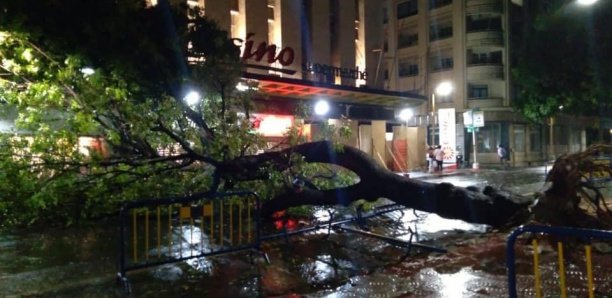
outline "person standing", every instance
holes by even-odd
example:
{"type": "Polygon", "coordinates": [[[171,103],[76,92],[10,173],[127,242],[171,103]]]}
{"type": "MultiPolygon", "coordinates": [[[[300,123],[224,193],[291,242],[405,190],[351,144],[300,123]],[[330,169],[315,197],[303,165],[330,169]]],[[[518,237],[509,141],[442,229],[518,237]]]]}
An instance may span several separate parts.
{"type": "Polygon", "coordinates": [[[508,155],[507,151],[501,144],[497,146],[497,154],[499,158],[500,162],[500,163],[502,166],[506,166],[508,165],[507,161],[508,155]]]}
{"type": "Polygon", "coordinates": [[[434,155],[436,160],[437,168],[440,171],[444,170],[443,169],[444,152],[439,144],[434,151],[434,155]]]}
{"type": "Polygon", "coordinates": [[[431,173],[434,170],[435,166],[434,148],[432,146],[428,146],[426,156],[428,164],[428,168],[431,173]]]}

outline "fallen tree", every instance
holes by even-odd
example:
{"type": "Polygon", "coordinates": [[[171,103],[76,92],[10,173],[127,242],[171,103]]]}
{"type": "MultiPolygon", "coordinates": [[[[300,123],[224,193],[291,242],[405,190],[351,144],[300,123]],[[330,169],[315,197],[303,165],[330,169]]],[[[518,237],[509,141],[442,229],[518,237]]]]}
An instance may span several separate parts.
{"type": "Polygon", "coordinates": [[[296,154],[303,156],[306,162],[326,163],[338,165],[351,171],[359,177],[355,184],[340,188],[321,190],[310,187],[294,187],[264,203],[263,214],[268,216],[276,211],[303,205],[340,205],[347,206],[358,200],[375,201],[381,198],[386,198],[399,204],[422,211],[435,213],[445,218],[458,219],[473,223],[487,224],[496,227],[508,226],[525,221],[529,217],[528,207],[534,201],[530,198],[488,187],[482,189],[457,187],[448,183],[435,184],[412,179],[389,171],[364,152],[354,147],[344,146],[339,150],[330,142],[323,141],[299,145],[282,151],[271,152],[230,161],[219,165],[218,169],[222,175],[231,175],[245,179],[261,179],[260,170],[263,164],[274,163],[276,166],[289,163],[283,162],[284,157],[296,154]]]}
{"type": "Polygon", "coordinates": [[[411,179],[388,171],[366,154],[352,147],[338,145],[337,136],[347,133],[343,128],[332,129],[317,142],[305,143],[296,124],[287,134],[283,149],[268,150],[264,139],[254,133],[250,115],[258,109],[250,97],[257,92],[256,83],[240,78],[245,65],[239,60],[238,50],[226,33],[195,12],[188,15],[186,8],[173,7],[165,0],[154,6],[128,2],[96,2],[96,8],[77,0],[24,2],[16,0],[0,2],[0,58],[6,62],[0,70],[0,108],[13,115],[15,130],[0,135],[0,219],[13,224],[27,224],[35,222],[66,222],[114,213],[125,201],[221,191],[241,187],[257,190],[264,198],[263,209],[264,215],[296,206],[347,205],[360,200],[371,201],[386,198],[410,208],[436,213],[441,216],[499,227],[517,224],[529,220],[531,199],[490,187],[482,189],[457,187],[447,183],[433,184],[411,179]],[[304,166],[311,164],[330,165],[324,172],[315,175],[321,183],[304,174],[304,166]],[[189,90],[199,92],[202,98],[194,103],[183,100],[189,90]],[[79,143],[84,136],[96,141],[84,148],[79,143]],[[341,177],[342,183],[328,182],[341,177]],[[339,169],[351,174],[339,174],[339,169]]]}
{"type": "Polygon", "coordinates": [[[556,159],[554,165],[548,173],[546,179],[548,187],[544,192],[540,194],[536,204],[533,209],[534,220],[540,222],[553,225],[605,229],[612,229],[612,213],[609,207],[611,198],[607,197],[606,191],[612,181],[612,167],[611,169],[612,146],[599,144],[592,146],[581,152],[563,155],[556,159]]]}

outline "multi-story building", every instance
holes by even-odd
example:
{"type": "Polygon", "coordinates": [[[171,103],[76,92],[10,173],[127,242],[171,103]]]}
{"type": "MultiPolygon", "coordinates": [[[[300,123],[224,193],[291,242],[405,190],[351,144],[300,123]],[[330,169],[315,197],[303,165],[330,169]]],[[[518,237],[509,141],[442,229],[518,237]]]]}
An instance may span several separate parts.
{"type": "Polygon", "coordinates": [[[590,121],[583,117],[560,115],[540,125],[529,123],[512,109],[512,102],[517,92],[512,80],[511,70],[523,43],[524,13],[529,9],[522,0],[388,0],[385,7],[385,38],[383,62],[385,89],[414,92],[425,96],[429,99],[412,121],[412,125],[429,126],[427,143],[455,145],[456,152],[473,161],[475,151],[478,163],[497,163],[496,146],[501,145],[511,148],[512,160],[516,165],[543,161],[559,154],[580,151],[586,147],[590,121]],[[454,88],[448,95],[440,96],[435,90],[442,83],[450,83],[454,88]],[[445,130],[445,122],[454,121],[455,142],[449,141],[451,132],[445,130]],[[463,122],[471,122],[473,116],[475,122],[482,126],[475,131],[463,122]],[[454,113],[455,117],[448,120],[448,115],[454,113]]]}
{"type": "MultiPolygon", "coordinates": [[[[419,127],[407,128],[404,122],[397,119],[401,109],[410,108],[416,111],[426,100],[425,96],[393,88],[383,88],[385,81],[383,77],[384,35],[383,7],[381,1],[361,0],[348,1],[344,0],[321,1],[311,0],[201,0],[186,2],[202,9],[205,16],[216,21],[221,28],[227,31],[241,48],[241,56],[247,67],[243,78],[257,82],[259,91],[254,100],[260,104],[261,123],[284,116],[290,116],[297,104],[313,105],[320,100],[329,101],[330,111],[324,116],[314,116],[306,120],[306,130],[316,136],[318,124],[325,120],[332,124],[348,119],[353,135],[347,143],[369,153],[377,160],[398,170],[417,167],[424,159],[424,144],[417,144],[417,140],[425,138],[419,127]]],[[[277,131],[260,131],[271,138],[280,135],[277,131]]],[[[274,125],[265,125],[278,128],[284,125],[279,122],[274,125]]]]}
{"type": "MultiPolygon", "coordinates": [[[[241,48],[243,61],[248,65],[244,78],[258,82],[259,92],[255,99],[260,103],[263,120],[292,114],[292,108],[298,103],[310,104],[323,98],[331,103],[330,112],[323,118],[304,119],[314,135],[319,121],[336,122],[343,118],[349,119],[354,136],[348,143],[369,153],[375,158],[397,170],[411,169],[424,165],[426,146],[440,144],[445,148],[447,162],[454,165],[457,154],[470,160],[485,163],[497,162],[496,147],[500,144],[511,148],[513,164],[545,161],[552,154],[581,150],[586,146],[585,126],[577,119],[539,125],[530,124],[512,109],[512,100],[515,93],[511,75],[515,47],[521,39],[522,0],[228,0],[187,0],[188,5],[199,6],[207,17],[216,21],[222,29],[227,30],[241,48]],[[399,120],[398,115],[405,108],[411,109],[412,118],[399,120]],[[435,91],[440,86],[450,86],[446,95],[435,91]],[[477,128],[472,129],[463,121],[472,121],[477,128]]],[[[269,136],[279,136],[277,130],[269,136]]]]}

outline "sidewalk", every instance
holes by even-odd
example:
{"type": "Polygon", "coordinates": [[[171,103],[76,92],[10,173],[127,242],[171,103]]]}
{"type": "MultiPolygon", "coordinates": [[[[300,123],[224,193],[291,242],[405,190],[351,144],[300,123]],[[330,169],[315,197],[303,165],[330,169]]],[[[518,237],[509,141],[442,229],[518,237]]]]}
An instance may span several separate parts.
{"type": "Polygon", "coordinates": [[[418,179],[422,179],[430,177],[440,177],[460,175],[466,175],[470,174],[490,172],[509,171],[517,171],[533,169],[538,169],[542,168],[544,172],[545,170],[544,166],[515,166],[505,167],[501,165],[497,164],[488,164],[482,165],[482,163],[479,169],[465,168],[461,168],[457,169],[454,165],[450,167],[446,167],[441,171],[434,171],[432,172],[427,169],[417,169],[402,174],[408,174],[410,178],[418,179]]]}

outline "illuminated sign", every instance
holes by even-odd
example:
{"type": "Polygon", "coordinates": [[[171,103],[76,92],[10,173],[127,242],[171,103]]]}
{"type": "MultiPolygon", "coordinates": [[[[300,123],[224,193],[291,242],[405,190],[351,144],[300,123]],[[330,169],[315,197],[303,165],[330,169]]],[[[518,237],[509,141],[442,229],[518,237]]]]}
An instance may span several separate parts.
{"type": "Polygon", "coordinates": [[[358,70],[360,68],[349,68],[337,67],[329,65],[309,62],[302,64],[302,70],[319,74],[327,75],[329,77],[336,77],[349,78],[357,80],[367,80],[367,72],[358,70]]]}
{"type": "Polygon", "coordinates": [[[446,109],[439,109],[438,111],[440,140],[440,144],[444,153],[444,161],[448,161],[455,162],[456,138],[455,108],[448,108],[446,109]]]}
{"type": "MultiPolygon", "coordinates": [[[[277,52],[277,46],[273,44],[268,44],[265,42],[261,42],[256,47],[254,41],[250,39],[256,34],[253,33],[248,33],[245,40],[238,38],[233,38],[234,45],[240,48],[244,46],[240,57],[243,62],[247,63],[247,61],[252,59],[257,62],[261,62],[265,56],[266,58],[266,63],[271,64],[277,62],[284,66],[289,66],[294,62],[295,56],[294,50],[290,47],[284,47],[277,52]]],[[[248,67],[258,68],[283,72],[289,74],[295,74],[295,70],[290,70],[279,68],[257,65],[247,64],[248,67]]]]}
{"type": "Polygon", "coordinates": [[[251,121],[254,131],[266,137],[283,137],[287,130],[293,126],[294,122],[294,116],[290,115],[284,115],[262,114],[256,113],[252,114],[251,121]]]}

